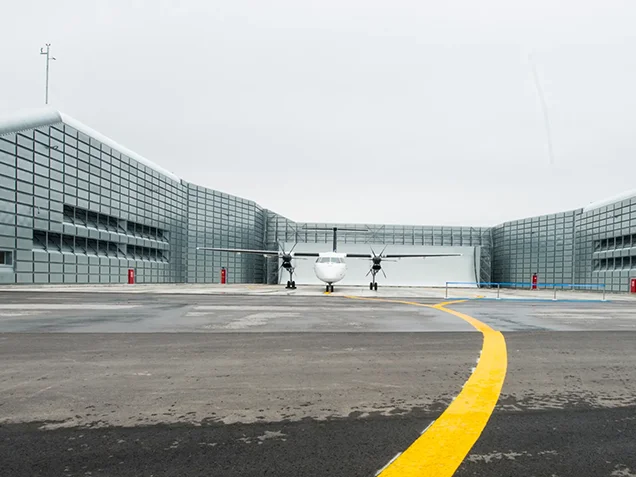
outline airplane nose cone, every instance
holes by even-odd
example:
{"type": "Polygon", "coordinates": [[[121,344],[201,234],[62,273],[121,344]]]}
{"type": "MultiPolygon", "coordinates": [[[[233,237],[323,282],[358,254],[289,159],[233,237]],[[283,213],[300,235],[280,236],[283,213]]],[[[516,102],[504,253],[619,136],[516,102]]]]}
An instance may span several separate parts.
{"type": "Polygon", "coordinates": [[[344,276],[346,268],[341,264],[318,264],[315,268],[315,273],[317,277],[322,281],[328,283],[335,283],[341,280],[344,276]]]}

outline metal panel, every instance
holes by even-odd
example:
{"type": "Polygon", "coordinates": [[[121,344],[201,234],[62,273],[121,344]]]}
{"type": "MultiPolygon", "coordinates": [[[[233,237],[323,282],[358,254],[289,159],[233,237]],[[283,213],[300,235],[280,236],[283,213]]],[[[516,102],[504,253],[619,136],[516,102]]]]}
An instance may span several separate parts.
{"type": "Polygon", "coordinates": [[[17,273],[16,276],[16,283],[25,284],[29,283],[33,283],[33,274],[31,273],[17,273]]]}

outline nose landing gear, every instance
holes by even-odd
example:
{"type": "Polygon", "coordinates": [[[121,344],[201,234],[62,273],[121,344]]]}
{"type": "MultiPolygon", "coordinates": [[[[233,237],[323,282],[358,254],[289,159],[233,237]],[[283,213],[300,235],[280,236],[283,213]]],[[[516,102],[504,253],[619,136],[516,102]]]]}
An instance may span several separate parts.
{"type": "Polygon", "coordinates": [[[334,292],[334,288],[333,284],[327,284],[326,287],[326,292],[328,293],[332,293],[334,292]]]}
{"type": "Polygon", "coordinates": [[[284,261],[283,266],[289,273],[289,278],[291,278],[287,281],[286,288],[287,289],[292,289],[292,290],[296,289],[296,285],[294,280],[293,279],[294,268],[290,265],[285,267],[286,263],[284,261]]]}
{"type": "Polygon", "coordinates": [[[289,274],[289,279],[286,285],[286,289],[296,289],[296,285],[293,279],[293,275],[295,269],[292,263],[293,257],[292,253],[296,245],[291,249],[288,253],[284,251],[281,244],[279,244],[280,249],[282,253],[279,255],[282,261],[282,262],[279,268],[279,273],[284,268],[289,274]]]}
{"type": "Polygon", "coordinates": [[[377,284],[376,277],[377,273],[381,270],[381,267],[378,262],[378,264],[374,264],[367,274],[367,275],[371,274],[372,276],[372,280],[369,285],[369,289],[372,291],[377,291],[378,287],[378,282],[377,284]]]}
{"type": "Polygon", "coordinates": [[[381,271],[386,279],[386,274],[382,268],[381,263],[383,259],[382,254],[384,252],[384,248],[380,255],[376,255],[372,248],[373,255],[372,259],[372,265],[367,274],[367,276],[371,273],[372,279],[368,288],[372,291],[378,291],[378,284],[376,280],[376,275],[381,271]]]}

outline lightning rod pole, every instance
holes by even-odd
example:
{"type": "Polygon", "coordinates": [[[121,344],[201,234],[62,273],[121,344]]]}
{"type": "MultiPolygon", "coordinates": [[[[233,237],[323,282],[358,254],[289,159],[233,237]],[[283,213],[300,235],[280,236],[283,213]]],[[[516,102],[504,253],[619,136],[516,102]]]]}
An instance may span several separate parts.
{"type": "Polygon", "coordinates": [[[49,97],[49,80],[50,60],[56,60],[56,58],[50,56],[50,48],[51,44],[47,43],[46,48],[42,47],[39,54],[46,56],[46,72],[45,95],[45,104],[48,105],[49,97]]]}

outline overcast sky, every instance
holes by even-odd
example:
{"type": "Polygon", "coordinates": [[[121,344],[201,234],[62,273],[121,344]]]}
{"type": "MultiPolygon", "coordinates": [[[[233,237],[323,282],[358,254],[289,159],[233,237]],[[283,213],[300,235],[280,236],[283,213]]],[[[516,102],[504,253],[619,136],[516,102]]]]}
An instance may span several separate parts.
{"type": "Polygon", "coordinates": [[[24,0],[3,4],[0,37],[0,114],[44,105],[44,57],[38,51],[46,42],[52,43],[51,105],[189,181],[253,200],[296,221],[470,225],[493,225],[506,220],[571,209],[636,186],[636,3],[628,0],[487,0],[437,1],[303,0],[151,1],[24,0]],[[545,125],[529,58],[531,53],[546,100],[554,148],[554,164],[550,164],[545,125]]]}

